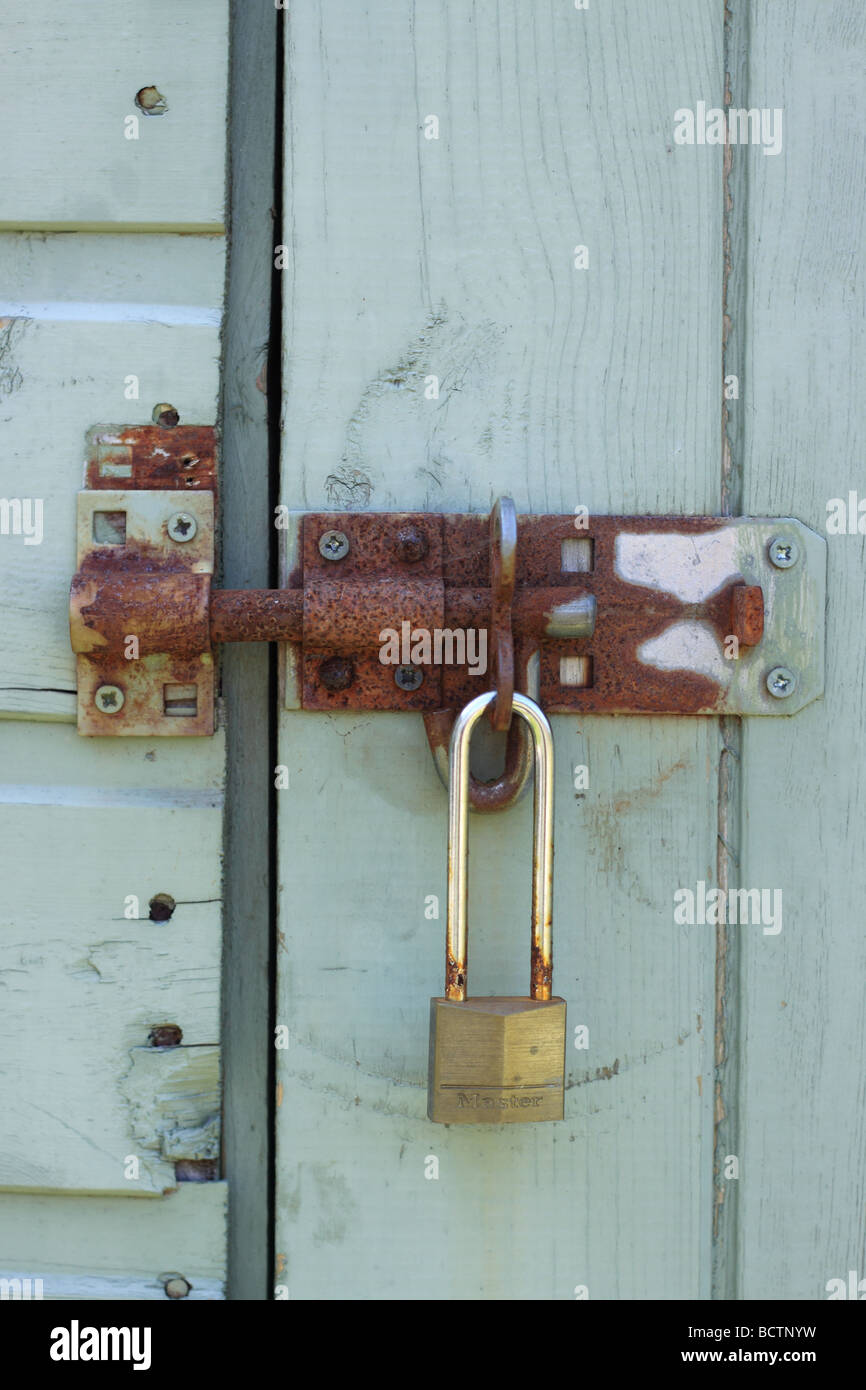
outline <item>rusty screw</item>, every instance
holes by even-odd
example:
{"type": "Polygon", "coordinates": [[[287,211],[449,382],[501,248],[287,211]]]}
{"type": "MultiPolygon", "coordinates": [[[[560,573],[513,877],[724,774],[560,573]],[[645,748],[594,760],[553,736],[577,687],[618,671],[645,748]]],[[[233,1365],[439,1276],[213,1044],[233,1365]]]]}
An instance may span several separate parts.
{"type": "Polygon", "coordinates": [[[166,100],[154,85],[141,88],[136,94],[135,103],[148,115],[160,115],[165,113],[168,109],[166,100]]]}
{"type": "Polygon", "coordinates": [[[424,532],[412,525],[407,525],[399,530],[396,537],[395,550],[398,559],[408,563],[416,563],[424,558],[428,552],[428,539],[424,532]]]}
{"type": "Polygon", "coordinates": [[[182,1275],[177,1274],[173,1274],[167,1277],[163,1276],[163,1284],[165,1293],[168,1298],[177,1300],[188,1296],[192,1286],[182,1275]]]}
{"type": "Polygon", "coordinates": [[[396,668],[394,677],[396,685],[403,691],[410,692],[417,690],[424,681],[424,673],[420,668],[412,665],[401,665],[396,668]]]}
{"type": "Polygon", "coordinates": [[[156,1025],[148,1034],[148,1044],[153,1047],[176,1047],[182,1042],[182,1029],[176,1024],[156,1025]]]}
{"type": "Polygon", "coordinates": [[[795,565],[799,558],[799,547],[793,538],[776,537],[770,543],[768,550],[770,561],[776,568],[786,569],[795,565]]]}
{"type": "Polygon", "coordinates": [[[179,543],[191,541],[197,533],[197,523],[193,515],[188,512],[177,512],[170,517],[167,524],[168,535],[175,541],[179,543]]]}
{"type": "Polygon", "coordinates": [[[154,922],[164,922],[170,920],[176,907],[176,902],[170,895],[163,893],[157,893],[149,901],[149,919],[154,922]]]}
{"type": "Polygon", "coordinates": [[[95,704],[100,711],[107,714],[117,714],[121,709],[125,701],[124,691],[116,685],[101,685],[96,691],[94,696],[95,704]]]}
{"type": "Polygon", "coordinates": [[[793,693],[797,685],[797,676],[788,668],[779,666],[771,670],[766,678],[766,683],[769,693],[776,698],[786,698],[793,693]]]}
{"type": "Polygon", "coordinates": [[[156,404],[151,415],[154,422],[164,428],[173,428],[179,423],[179,413],[173,405],[164,402],[156,404]]]}
{"type": "Polygon", "coordinates": [[[332,692],[342,691],[352,685],[355,673],[353,663],[349,658],[334,656],[323,661],[319,667],[319,679],[326,689],[332,692]]]}
{"type": "Polygon", "coordinates": [[[335,530],[328,530],[319,538],[318,547],[321,555],[326,559],[332,561],[342,560],[348,553],[350,548],[348,538],[343,532],[335,530]]]}

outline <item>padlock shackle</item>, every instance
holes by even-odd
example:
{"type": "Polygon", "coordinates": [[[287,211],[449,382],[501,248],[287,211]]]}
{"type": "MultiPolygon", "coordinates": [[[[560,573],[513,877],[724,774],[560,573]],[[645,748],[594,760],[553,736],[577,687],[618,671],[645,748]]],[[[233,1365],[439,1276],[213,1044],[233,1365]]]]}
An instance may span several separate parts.
{"type": "MultiPolygon", "coordinates": [[[[467,996],[468,827],[469,811],[470,750],[472,730],[496,696],[494,690],[476,697],[465,706],[456,719],[450,743],[449,760],[448,895],[447,906],[445,998],[462,1002],[467,996]]],[[[513,694],[513,713],[527,722],[532,735],[534,752],[534,821],[531,925],[532,929],[530,998],[549,1001],[552,989],[553,804],[553,738],[550,724],[541,709],[527,695],[513,694]]]]}

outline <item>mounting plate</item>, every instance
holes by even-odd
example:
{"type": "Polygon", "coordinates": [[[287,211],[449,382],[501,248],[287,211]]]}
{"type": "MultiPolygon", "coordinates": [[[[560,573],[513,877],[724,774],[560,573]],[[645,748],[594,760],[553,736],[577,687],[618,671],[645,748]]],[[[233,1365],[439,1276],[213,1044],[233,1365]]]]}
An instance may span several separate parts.
{"type": "MultiPolygon", "coordinates": [[[[516,685],[550,713],[791,715],[823,693],[827,541],[794,518],[615,517],[531,516],[518,516],[516,593],[565,589],[593,596],[598,608],[592,637],[564,637],[550,627],[540,641],[515,645],[516,685]],[[733,593],[755,587],[763,592],[764,632],[752,646],[740,641],[736,657],[731,655],[733,593]],[[796,679],[783,699],[771,694],[766,680],[778,668],[787,668],[796,679]],[[796,560],[780,569],[769,557],[772,541],[794,541],[796,560]]],[[[459,628],[473,607],[466,596],[477,595],[488,584],[489,544],[487,516],[392,513],[290,513],[283,531],[285,584],[313,595],[322,587],[344,597],[346,608],[342,634],[331,633],[328,647],[309,639],[284,644],[283,686],[286,709],[459,709],[488,686],[484,675],[469,675],[465,664],[432,668],[417,692],[397,690],[392,668],[382,666],[367,630],[371,614],[381,609],[379,589],[387,579],[404,582],[415,575],[440,584],[441,622],[446,629],[459,628]],[[426,558],[416,565],[394,564],[394,536],[408,524],[424,532],[429,542],[426,558]],[[337,652],[352,660],[356,675],[350,687],[332,692],[316,677],[324,658],[337,652]],[[349,553],[335,563],[321,554],[316,540],[329,529],[346,535],[349,553]]]]}

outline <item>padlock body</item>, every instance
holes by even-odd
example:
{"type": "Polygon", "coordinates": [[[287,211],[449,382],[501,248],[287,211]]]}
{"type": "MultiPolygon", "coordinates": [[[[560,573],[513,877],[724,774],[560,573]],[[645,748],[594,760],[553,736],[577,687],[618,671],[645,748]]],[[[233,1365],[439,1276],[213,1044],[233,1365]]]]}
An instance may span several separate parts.
{"type": "Polygon", "coordinates": [[[459,1002],[440,997],[431,999],[428,1086],[428,1117],[435,1122],[493,1124],[563,1119],[566,1022],[566,1002],[558,997],[548,1001],[507,997],[474,997],[459,1002]]]}

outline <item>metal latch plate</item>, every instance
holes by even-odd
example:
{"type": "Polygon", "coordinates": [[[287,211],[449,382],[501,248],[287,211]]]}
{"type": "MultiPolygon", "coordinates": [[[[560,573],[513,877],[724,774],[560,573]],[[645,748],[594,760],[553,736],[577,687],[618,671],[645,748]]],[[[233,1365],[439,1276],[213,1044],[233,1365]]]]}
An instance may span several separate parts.
{"type": "Polygon", "coordinates": [[[207,592],[214,565],[214,493],[190,490],[109,489],[104,486],[78,493],[75,610],[79,733],[87,735],[128,735],[151,736],[212,735],[214,728],[214,659],[210,649],[178,655],[146,649],[154,616],[166,627],[171,627],[173,601],[185,610],[189,603],[188,575],[205,576],[197,588],[203,607],[203,633],[207,634],[207,592]],[[104,604],[107,575],[118,587],[118,596],[127,598],[133,586],[146,593],[149,578],[160,580],[154,590],[163,611],[138,624],[126,614],[123,636],[124,655],[101,653],[106,640],[87,625],[88,586],[100,586],[104,604]],[[172,540],[170,526],[184,539],[172,540]]]}
{"type": "MultiPolygon", "coordinates": [[[[537,700],[548,713],[789,715],[823,694],[826,541],[794,518],[518,516],[516,592],[579,589],[597,600],[597,620],[592,637],[562,637],[553,619],[541,640],[515,645],[517,687],[537,700]],[[756,644],[734,643],[733,592],[754,586],[763,591],[764,633],[756,644]],[[781,668],[795,678],[783,697],[772,694],[767,680],[781,668]],[[782,568],[771,560],[771,545],[791,541],[794,563],[782,568]]],[[[380,663],[369,621],[382,607],[383,584],[394,583],[393,617],[413,620],[424,606],[420,582],[400,609],[399,594],[410,578],[427,579],[427,612],[448,631],[458,627],[472,607],[469,597],[489,584],[489,526],[485,516],[388,513],[292,513],[286,531],[286,583],[314,597],[320,592],[342,607],[339,632],[331,622],[327,643],[286,643],[284,694],[286,707],[317,709],[458,709],[487,687],[484,673],[470,674],[465,664],[430,669],[417,691],[400,691],[394,685],[394,668],[380,663]],[[395,537],[409,528],[423,534],[428,546],[423,562],[395,564],[395,537]],[[351,661],[354,675],[348,688],[330,690],[320,674],[336,653],[351,661]],[[343,534],[349,543],[346,557],[335,562],[320,554],[318,541],[328,530],[343,534]]]]}

